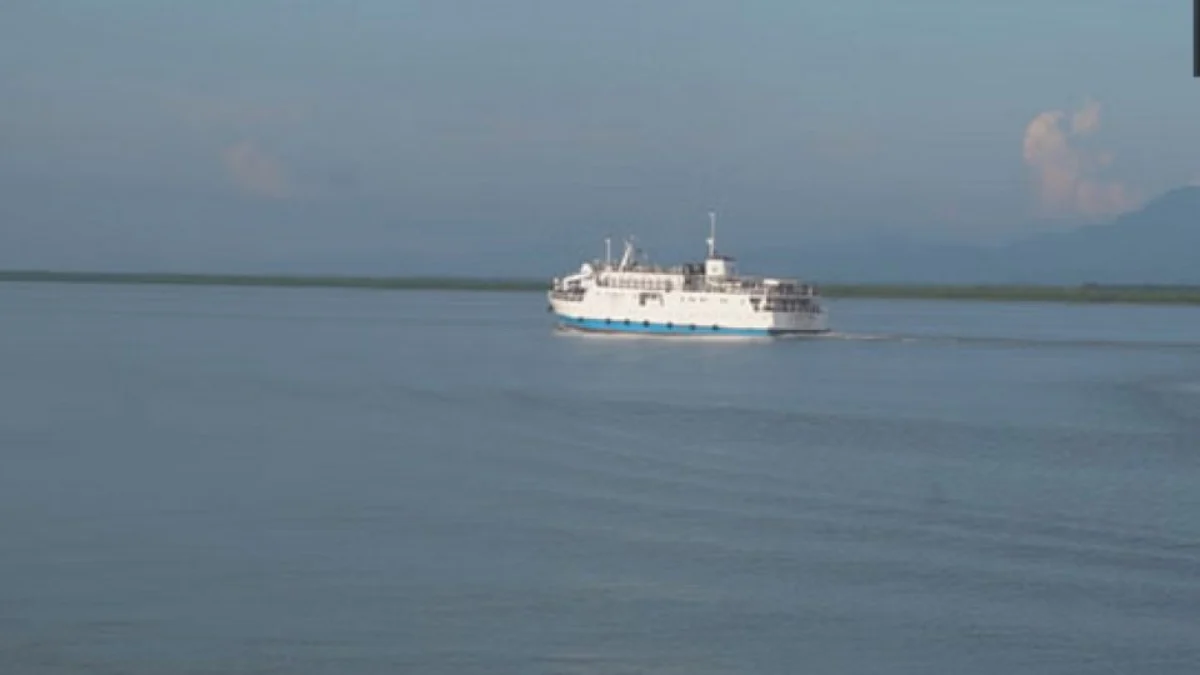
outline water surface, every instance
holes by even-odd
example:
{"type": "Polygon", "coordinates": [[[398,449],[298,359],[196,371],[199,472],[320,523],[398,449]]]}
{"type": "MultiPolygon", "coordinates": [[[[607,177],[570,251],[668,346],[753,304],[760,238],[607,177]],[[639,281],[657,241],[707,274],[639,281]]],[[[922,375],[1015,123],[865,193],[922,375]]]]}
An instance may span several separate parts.
{"type": "Polygon", "coordinates": [[[13,284],[0,287],[0,657],[13,673],[1200,673],[1200,312],[1193,308],[911,301],[831,301],[835,336],[777,341],[598,338],[555,333],[538,294],[13,284]]]}

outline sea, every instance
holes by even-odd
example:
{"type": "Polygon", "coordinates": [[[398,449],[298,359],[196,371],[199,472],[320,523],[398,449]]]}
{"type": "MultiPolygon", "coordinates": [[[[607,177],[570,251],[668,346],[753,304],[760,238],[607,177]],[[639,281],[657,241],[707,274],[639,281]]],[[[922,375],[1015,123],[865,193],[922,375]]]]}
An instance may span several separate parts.
{"type": "Polygon", "coordinates": [[[1200,674],[1200,308],[1003,302],[831,299],[829,336],[779,340],[602,337],[558,332],[539,293],[10,283],[0,286],[0,672],[16,675],[67,674],[812,674],[1200,674]]]}

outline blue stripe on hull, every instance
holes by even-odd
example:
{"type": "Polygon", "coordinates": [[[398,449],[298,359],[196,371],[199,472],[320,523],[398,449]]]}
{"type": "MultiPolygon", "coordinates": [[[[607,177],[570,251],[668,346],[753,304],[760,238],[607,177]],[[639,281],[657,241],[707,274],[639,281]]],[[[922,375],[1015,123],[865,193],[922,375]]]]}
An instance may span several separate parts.
{"type": "Polygon", "coordinates": [[[613,333],[631,333],[646,334],[711,336],[715,335],[764,337],[778,335],[825,332],[818,330],[807,331],[748,328],[736,328],[707,325],[671,324],[636,321],[593,319],[556,315],[559,322],[563,327],[587,331],[613,333]]]}

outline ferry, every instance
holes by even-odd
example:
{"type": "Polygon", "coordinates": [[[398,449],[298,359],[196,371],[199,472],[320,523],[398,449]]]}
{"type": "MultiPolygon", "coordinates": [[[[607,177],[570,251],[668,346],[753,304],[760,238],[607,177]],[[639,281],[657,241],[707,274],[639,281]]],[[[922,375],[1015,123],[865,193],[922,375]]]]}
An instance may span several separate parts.
{"type": "Polygon", "coordinates": [[[710,212],[710,233],[706,260],[667,267],[650,264],[631,239],[626,240],[622,257],[614,263],[611,253],[611,240],[606,240],[606,259],[583,263],[577,273],[552,280],[548,310],[554,314],[559,329],[607,333],[631,333],[692,336],[730,336],[763,337],[828,333],[827,313],[817,288],[796,279],[740,276],[734,258],[716,250],[716,217],[710,212]]]}

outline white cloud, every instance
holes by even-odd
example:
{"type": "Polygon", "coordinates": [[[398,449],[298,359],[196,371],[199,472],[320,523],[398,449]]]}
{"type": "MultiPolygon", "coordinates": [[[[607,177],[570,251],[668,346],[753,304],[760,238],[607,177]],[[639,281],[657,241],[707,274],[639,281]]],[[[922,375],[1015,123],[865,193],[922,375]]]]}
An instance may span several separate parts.
{"type": "Polygon", "coordinates": [[[222,154],[225,167],[233,181],[245,192],[258,196],[279,199],[288,197],[292,192],[279,162],[249,141],[243,141],[225,149],[222,154]]]}
{"type": "Polygon", "coordinates": [[[1099,103],[1093,100],[1089,99],[1085,103],[1082,109],[1076,112],[1072,117],[1071,130],[1073,134],[1081,135],[1093,133],[1099,129],[1100,123],[1100,107],[1099,103]]]}
{"type": "Polygon", "coordinates": [[[1023,144],[1023,159],[1036,173],[1040,206],[1044,215],[1079,215],[1094,216],[1111,215],[1126,211],[1136,205],[1138,200],[1125,185],[1119,182],[1103,180],[1095,174],[1113,163],[1112,153],[1090,151],[1079,144],[1079,139],[1100,130],[1100,104],[1089,99],[1081,109],[1069,116],[1062,110],[1053,110],[1039,113],[1026,127],[1023,144]]]}

